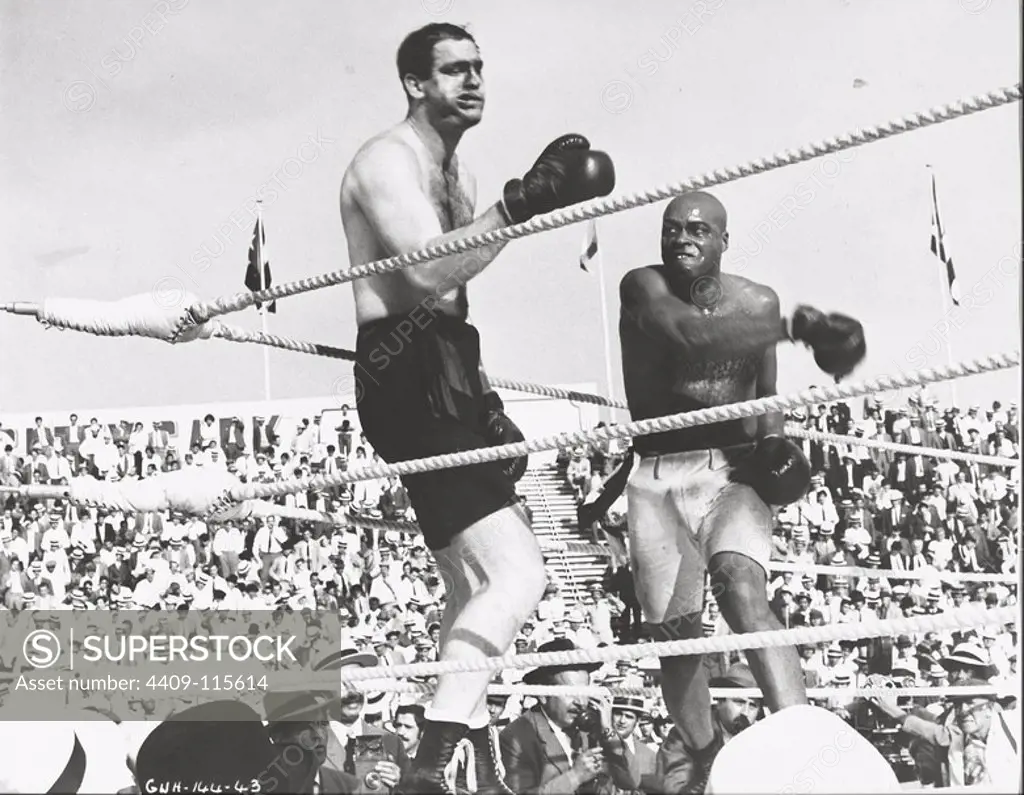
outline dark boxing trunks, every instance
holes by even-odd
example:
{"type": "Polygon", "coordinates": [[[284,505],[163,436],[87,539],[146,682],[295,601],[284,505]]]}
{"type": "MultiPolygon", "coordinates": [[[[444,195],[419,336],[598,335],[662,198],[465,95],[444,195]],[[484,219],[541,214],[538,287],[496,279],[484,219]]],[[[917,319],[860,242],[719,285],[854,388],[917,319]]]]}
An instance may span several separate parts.
{"type": "MultiPolygon", "coordinates": [[[[385,461],[389,463],[492,446],[483,433],[485,412],[479,368],[480,362],[479,335],[475,328],[462,320],[438,313],[416,322],[408,315],[389,317],[367,323],[358,330],[355,373],[359,388],[358,412],[366,438],[385,461]]],[[[503,461],[445,469],[402,477],[428,548],[435,550],[447,547],[460,531],[517,500],[513,483],[503,472],[503,461]]]]}

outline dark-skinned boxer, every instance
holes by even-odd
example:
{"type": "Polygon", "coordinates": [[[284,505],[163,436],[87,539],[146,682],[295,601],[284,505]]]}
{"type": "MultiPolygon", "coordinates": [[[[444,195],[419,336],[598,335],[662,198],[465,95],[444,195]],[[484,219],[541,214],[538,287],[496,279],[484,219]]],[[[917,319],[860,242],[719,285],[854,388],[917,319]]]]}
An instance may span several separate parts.
{"type": "MultiPolygon", "coordinates": [[[[398,49],[398,73],[409,104],[407,119],[363,145],[348,168],[341,189],[342,215],[352,266],[490,231],[612,191],[615,175],[610,158],[578,135],[565,135],[551,143],[524,177],[507,182],[501,199],[476,216],[476,181],[455,152],[462,135],[481,121],[484,103],[483,61],[472,35],[453,24],[432,24],[410,34],[398,49]]],[[[524,438],[505,413],[500,398],[490,389],[482,366],[479,335],[468,321],[467,281],[483,272],[504,246],[497,244],[353,282],[359,331],[356,368],[359,417],[368,440],[385,461],[393,462],[520,441],[524,438]]],[[[528,520],[517,501],[513,483],[525,471],[525,459],[453,468],[402,477],[421,529],[445,579],[448,598],[440,635],[440,661],[471,661],[504,654],[542,596],[546,580],[543,559],[528,520]]],[[[397,792],[450,792],[443,773],[458,743],[468,734],[474,745],[478,793],[509,793],[497,772],[487,729],[486,691],[489,671],[441,676],[412,768],[399,784],[397,792]]]]}
{"type": "MultiPolygon", "coordinates": [[[[724,617],[734,632],[745,633],[780,628],[767,603],[766,587],[773,505],[785,505],[800,498],[809,487],[810,467],[799,446],[783,437],[783,415],[775,413],[639,437],[633,442],[640,460],[627,481],[631,557],[644,616],[655,639],[700,638],[706,572],[724,617]]],[[[720,271],[722,255],[728,245],[726,209],[711,195],[695,191],[672,201],[664,213],[661,240],[662,264],[633,270],[622,279],[620,330],[625,386],[631,416],[636,420],[723,405],[776,394],[776,344],[791,341],[808,344],[820,369],[836,378],[844,377],[862,360],[866,349],[861,324],[850,318],[799,306],[790,318],[781,317],[777,294],[766,286],[720,271]]],[[[699,655],[661,659],[664,697],[695,763],[690,791],[702,792],[717,749],[712,727],[708,686],[699,655]]],[[[796,649],[787,647],[747,651],[747,659],[771,710],[807,703],[796,649]]]]}

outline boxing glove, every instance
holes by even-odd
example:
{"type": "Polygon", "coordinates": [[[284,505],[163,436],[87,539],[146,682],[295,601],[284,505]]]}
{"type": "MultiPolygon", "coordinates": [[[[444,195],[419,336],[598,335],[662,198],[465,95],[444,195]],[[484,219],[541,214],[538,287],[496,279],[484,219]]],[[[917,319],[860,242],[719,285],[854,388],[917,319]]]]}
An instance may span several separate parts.
{"type": "Polygon", "coordinates": [[[733,479],[751,485],[767,505],[785,506],[800,499],[807,493],[810,486],[810,464],[800,447],[792,441],[779,436],[769,435],[758,440],[749,458],[736,468],[733,479]]]}
{"type": "MultiPolygon", "coordinates": [[[[497,393],[489,392],[484,397],[485,404],[484,435],[490,447],[526,441],[524,435],[505,413],[503,403],[497,393]]],[[[499,461],[506,475],[514,482],[518,482],[525,474],[528,464],[528,455],[516,458],[499,461]]]]}
{"type": "Polygon", "coordinates": [[[606,153],[590,149],[590,142],[579,134],[569,134],[560,137],[547,146],[533,166],[522,179],[512,179],[505,185],[502,202],[503,212],[512,223],[520,223],[535,216],[610,193],[614,189],[615,177],[613,162],[606,153]]]}
{"type": "Polygon", "coordinates": [[[863,359],[866,353],[866,344],[863,327],[856,319],[837,313],[827,314],[808,306],[799,306],[795,311],[789,324],[789,337],[794,341],[803,342],[812,349],[815,361],[821,370],[839,379],[849,374],[863,359]]]}

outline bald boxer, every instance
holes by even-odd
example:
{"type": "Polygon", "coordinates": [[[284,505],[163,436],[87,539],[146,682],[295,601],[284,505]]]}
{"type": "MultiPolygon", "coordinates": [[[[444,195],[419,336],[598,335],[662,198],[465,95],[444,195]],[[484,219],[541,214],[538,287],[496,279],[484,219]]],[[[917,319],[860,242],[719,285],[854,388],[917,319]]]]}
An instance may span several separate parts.
{"type": "MultiPolygon", "coordinates": [[[[485,96],[482,59],[474,39],[463,27],[433,23],[408,35],[398,50],[398,73],[409,105],[406,119],[363,145],[346,172],[341,189],[341,210],[352,266],[483,233],[610,192],[615,184],[611,160],[578,135],[563,135],[548,146],[525,176],[505,184],[503,195],[478,216],[476,180],[456,152],[464,133],[481,122],[485,96]]],[[[358,326],[356,369],[359,418],[367,438],[384,460],[393,462],[521,441],[523,436],[504,413],[501,399],[490,389],[482,365],[478,332],[468,322],[467,282],[488,267],[504,246],[497,244],[353,282],[358,326]]],[[[503,655],[541,598],[546,580],[542,555],[513,487],[526,468],[526,459],[447,469],[402,478],[427,544],[437,560],[449,597],[440,634],[441,661],[468,661],[503,655]]],[[[399,792],[449,792],[443,771],[466,734],[474,744],[478,793],[509,793],[497,770],[487,728],[486,690],[489,672],[443,675],[426,718],[415,762],[398,787],[399,792]]]]}
{"type": "MultiPolygon", "coordinates": [[[[809,487],[810,467],[799,446],[783,438],[783,414],[778,413],[638,437],[634,444],[640,459],[627,484],[631,549],[638,594],[646,621],[656,639],[701,638],[704,579],[708,572],[722,614],[734,632],[745,633],[780,628],[766,598],[766,574],[771,546],[772,505],[784,505],[799,499],[809,487]]],[[[662,264],[633,270],[622,279],[620,330],[625,387],[632,419],[637,420],[706,408],[776,394],[776,343],[795,340],[809,345],[820,368],[837,379],[849,373],[866,354],[862,327],[853,319],[800,306],[790,318],[782,318],[776,293],[766,286],[720,271],[722,254],[728,249],[727,211],[714,196],[697,191],[671,201],[664,214],[661,238],[662,264]]],[[[695,764],[690,791],[702,792],[718,745],[713,732],[708,687],[699,655],[661,659],[664,697],[695,764]]],[[[747,651],[750,667],[772,711],[806,702],[797,650],[788,647],[747,651]]]]}

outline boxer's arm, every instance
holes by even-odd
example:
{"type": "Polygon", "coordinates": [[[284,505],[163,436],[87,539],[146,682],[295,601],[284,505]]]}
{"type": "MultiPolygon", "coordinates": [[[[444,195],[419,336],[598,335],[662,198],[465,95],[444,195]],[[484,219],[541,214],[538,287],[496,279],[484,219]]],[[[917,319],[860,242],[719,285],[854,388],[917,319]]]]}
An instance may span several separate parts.
{"type": "MultiPolygon", "coordinates": [[[[418,160],[408,147],[395,143],[380,143],[355,164],[352,171],[355,200],[370,226],[389,255],[398,255],[451,241],[500,229],[508,224],[497,203],[468,225],[447,233],[442,231],[435,209],[421,187],[418,160]]],[[[430,261],[406,269],[409,279],[423,290],[431,292],[447,292],[464,284],[483,270],[505,246],[503,242],[430,261]]]]}
{"type": "MultiPolygon", "coordinates": [[[[756,388],[756,397],[759,398],[771,396],[777,394],[776,386],[777,374],[777,358],[775,345],[771,345],[765,352],[758,372],[756,388]]],[[[758,438],[770,435],[784,436],[784,414],[780,412],[771,412],[758,417],[758,438]]]]}
{"type": "Polygon", "coordinates": [[[623,320],[629,321],[648,337],[670,345],[685,356],[698,356],[710,349],[723,358],[751,355],[764,348],[789,339],[779,314],[777,296],[767,288],[753,300],[762,305],[759,310],[730,316],[728,324],[700,323],[698,310],[672,293],[665,279],[657,270],[647,267],[628,272],[620,284],[621,313],[623,320]]]}

